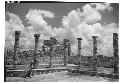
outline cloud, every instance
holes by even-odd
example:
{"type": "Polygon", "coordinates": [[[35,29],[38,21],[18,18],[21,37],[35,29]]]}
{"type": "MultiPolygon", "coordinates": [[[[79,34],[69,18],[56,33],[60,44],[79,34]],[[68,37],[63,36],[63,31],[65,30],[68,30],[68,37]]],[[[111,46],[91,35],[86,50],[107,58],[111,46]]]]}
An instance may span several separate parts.
{"type": "Polygon", "coordinates": [[[18,30],[22,31],[24,29],[24,25],[23,25],[21,20],[20,17],[13,13],[6,12],[8,13],[6,13],[9,17],[9,21],[7,21],[11,24],[10,25],[12,29],[13,28],[13,31],[18,30]],[[12,27],[12,26],[13,26],[13,27],[12,27]]]}
{"type": "MultiPolygon", "coordinates": [[[[107,3],[93,3],[91,4],[86,4],[86,5],[82,7],[82,12],[80,9],[74,10],[68,13],[68,16],[64,16],[64,18],[62,20],[62,24],[64,29],[68,32],[70,32],[70,35],[65,36],[72,42],[72,50],[76,55],[77,53],[77,38],[80,37],[82,38],[82,46],[81,44],[82,50],[81,49],[82,53],[85,56],[91,55],[92,57],[93,46],[92,48],[93,41],[92,36],[98,36],[97,40],[98,46],[98,54],[103,54],[105,56],[113,56],[113,48],[112,50],[113,45],[112,41],[113,37],[112,38],[113,33],[118,33],[118,24],[112,23],[106,25],[102,25],[99,21],[100,21],[102,17],[102,13],[106,12],[110,12],[113,8],[109,6],[111,5],[107,3]],[[72,38],[70,39],[67,37],[71,36],[72,38]]],[[[67,34],[66,32],[65,34],[67,34]]]]}
{"type": "Polygon", "coordinates": [[[95,7],[96,10],[105,11],[107,10],[109,12],[114,9],[110,6],[112,4],[108,3],[91,3],[90,5],[95,7]]]}
{"type": "MultiPolygon", "coordinates": [[[[28,13],[27,13],[25,17],[26,17],[27,23],[28,23],[31,25],[26,27],[27,32],[25,34],[25,40],[23,44],[21,45],[23,45],[22,48],[24,45],[24,49],[26,45],[27,47],[25,48],[32,48],[33,50],[34,46],[34,43],[31,42],[35,41],[34,34],[38,34],[39,32],[40,36],[39,41],[42,42],[44,41],[42,40],[46,40],[49,39],[50,36],[54,36],[54,33],[52,31],[52,27],[49,25],[48,24],[44,19],[45,18],[52,18],[50,19],[54,18],[54,13],[51,12],[46,10],[41,10],[33,9],[35,10],[31,9],[30,9],[28,13]]],[[[42,43],[41,43],[39,47],[43,46],[42,45],[42,43]]]]}
{"type": "Polygon", "coordinates": [[[113,56],[113,33],[118,33],[119,35],[118,30],[118,24],[112,23],[102,26],[104,27],[104,32],[102,36],[102,42],[103,40],[102,46],[103,46],[102,50],[104,50],[103,53],[104,55],[109,56],[113,56]]]}
{"type": "Polygon", "coordinates": [[[20,18],[16,15],[12,13],[9,13],[9,19],[10,20],[6,21],[6,41],[7,39],[6,45],[9,46],[13,44],[14,34],[13,34],[15,30],[21,30],[22,32],[21,31],[20,45],[22,49],[27,49],[34,48],[34,44],[33,41],[35,41],[34,34],[38,33],[40,34],[40,38],[39,41],[41,42],[39,46],[40,50],[42,45],[43,40],[47,40],[48,39],[52,36],[52,37],[56,37],[56,39],[62,42],[64,38],[65,39],[69,39],[71,44],[72,52],[75,54],[77,54],[77,38],[80,37],[82,38],[82,55],[87,56],[92,56],[92,52],[93,48],[92,49],[93,43],[92,35],[93,36],[98,36],[97,40],[98,46],[98,54],[102,54],[105,56],[113,56],[113,43],[112,41],[113,37],[113,33],[118,33],[118,24],[114,23],[111,23],[104,25],[101,24],[100,21],[102,17],[102,13],[106,12],[110,12],[113,8],[107,3],[91,3],[85,5],[80,9],[73,10],[70,12],[69,12],[67,16],[63,16],[62,21],[62,27],[53,27],[47,23],[47,21],[43,19],[45,18],[54,19],[54,13],[50,12],[51,11],[44,10],[30,9],[26,16],[25,16],[27,21],[30,25],[24,27],[20,18]]]}
{"type": "Polygon", "coordinates": [[[10,17],[8,18],[10,19],[6,20],[5,27],[6,31],[5,29],[6,38],[5,36],[6,43],[5,41],[5,47],[12,48],[13,48],[15,36],[15,31],[17,30],[21,31],[20,40],[20,48],[25,49],[23,48],[27,49],[32,48],[33,50],[34,46],[34,43],[31,42],[35,41],[34,38],[34,34],[40,33],[38,34],[42,35],[40,37],[40,41],[44,41],[43,40],[48,38],[53,35],[55,35],[52,32],[52,27],[49,25],[47,23],[44,19],[45,18],[54,18],[54,14],[52,12],[44,10],[30,9],[26,16],[27,23],[31,24],[29,25],[31,26],[25,26],[23,25],[21,20],[19,16],[13,13],[8,12],[6,13],[6,17],[10,17]]]}
{"type": "MultiPolygon", "coordinates": [[[[75,32],[75,29],[72,33],[76,34],[74,36],[76,40],[77,37],[81,37],[82,38],[82,42],[81,46],[82,48],[81,52],[82,50],[82,55],[86,56],[90,56],[94,55],[92,53],[93,49],[92,45],[93,47],[93,41],[92,37],[93,35],[98,36],[97,41],[98,54],[103,54],[105,56],[113,56],[113,33],[118,33],[118,28],[117,24],[114,23],[108,24],[104,26],[99,23],[97,23],[93,25],[81,24],[81,28],[77,28],[78,31],[79,29],[79,32],[75,32]],[[87,27],[82,27],[82,26],[86,26],[87,27]]],[[[76,55],[77,53],[77,48],[78,50],[77,45],[77,41],[78,43],[77,39],[76,41],[69,40],[75,43],[73,44],[72,45],[72,53],[73,51],[76,55]]]]}
{"type": "Polygon", "coordinates": [[[23,25],[21,20],[19,16],[13,13],[11,13],[7,12],[6,15],[7,16],[9,17],[9,20],[6,20],[5,23],[5,47],[12,48],[14,44],[14,39],[15,37],[14,38],[15,32],[16,30],[20,30],[20,31],[24,32],[24,25],[23,25]]]}
{"type": "MultiPolygon", "coordinates": [[[[45,16],[47,18],[54,18],[54,13],[53,13],[49,11],[44,10],[40,10],[34,9],[35,10],[32,9],[31,8],[26,16],[26,20],[28,20],[28,24],[29,22],[32,27],[32,32],[33,31],[35,31],[37,33],[43,33],[45,35],[52,35],[52,29],[50,25],[48,25],[48,23],[44,20],[45,16]]],[[[28,28],[28,30],[31,29],[31,28],[28,28]]]]}
{"type": "Polygon", "coordinates": [[[80,15],[83,16],[85,21],[88,22],[92,22],[93,23],[98,21],[101,20],[102,17],[101,16],[100,12],[94,8],[89,4],[85,5],[82,9],[83,9],[83,13],[82,11],[80,15]]]}
{"type": "Polygon", "coordinates": [[[73,28],[78,27],[75,25],[79,25],[80,19],[78,12],[76,10],[72,10],[69,14],[68,12],[68,16],[64,16],[63,20],[62,18],[63,27],[66,28],[70,28],[68,27],[73,28]]]}
{"type": "Polygon", "coordinates": [[[32,9],[31,8],[26,16],[26,20],[27,18],[28,22],[34,26],[40,25],[41,26],[46,26],[47,24],[47,23],[44,19],[44,17],[50,18],[54,18],[54,14],[52,12],[44,10],[40,10],[34,9],[35,10],[32,9]]]}
{"type": "Polygon", "coordinates": [[[77,9],[79,16],[83,18],[82,20],[86,21],[88,23],[95,23],[101,20],[102,18],[101,12],[105,12],[107,9],[108,12],[114,9],[109,5],[111,4],[108,3],[89,3],[91,4],[86,4],[86,5],[82,7],[82,11],[81,12],[79,8],[77,9]]]}

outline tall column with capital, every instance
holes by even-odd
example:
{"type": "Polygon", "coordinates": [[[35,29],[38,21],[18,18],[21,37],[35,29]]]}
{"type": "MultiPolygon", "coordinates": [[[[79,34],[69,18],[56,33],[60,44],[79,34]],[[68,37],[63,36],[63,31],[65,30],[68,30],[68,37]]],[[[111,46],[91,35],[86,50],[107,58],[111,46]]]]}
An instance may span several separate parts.
{"type": "Polygon", "coordinates": [[[97,68],[97,40],[98,36],[92,36],[93,40],[93,55],[94,59],[93,64],[93,70],[95,70],[96,72],[97,68]]]}
{"type": "Polygon", "coordinates": [[[71,50],[71,45],[68,41],[68,62],[70,60],[71,50]]]}
{"type": "Polygon", "coordinates": [[[114,56],[117,57],[118,57],[118,50],[119,52],[118,47],[118,34],[117,33],[113,33],[113,46],[114,56]]]}
{"type": "Polygon", "coordinates": [[[16,63],[17,64],[18,64],[19,58],[18,59],[19,47],[19,40],[21,31],[15,31],[15,39],[14,50],[13,63],[14,67],[16,63]]]}
{"type": "Polygon", "coordinates": [[[81,61],[80,63],[81,59],[81,42],[82,38],[77,38],[78,42],[78,70],[80,69],[80,65],[81,61]]]}
{"type": "Polygon", "coordinates": [[[34,69],[38,68],[39,65],[38,62],[39,64],[38,60],[39,56],[38,55],[38,50],[39,40],[40,34],[36,34],[34,35],[35,39],[35,43],[34,56],[34,62],[33,67],[34,69]]]}
{"type": "Polygon", "coordinates": [[[118,34],[117,33],[113,33],[113,48],[114,56],[116,60],[116,62],[114,68],[114,73],[118,73],[119,67],[118,68],[119,63],[119,59],[118,52],[119,54],[118,43],[118,34]]]}

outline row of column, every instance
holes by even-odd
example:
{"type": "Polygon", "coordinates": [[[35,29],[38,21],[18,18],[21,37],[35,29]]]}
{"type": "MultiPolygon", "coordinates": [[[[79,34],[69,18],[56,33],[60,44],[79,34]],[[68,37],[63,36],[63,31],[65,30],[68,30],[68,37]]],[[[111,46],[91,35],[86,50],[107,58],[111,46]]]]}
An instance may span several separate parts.
{"type": "MultiPolygon", "coordinates": [[[[14,65],[17,61],[18,59],[19,61],[18,57],[19,47],[19,41],[20,33],[22,32],[18,31],[15,31],[15,43],[14,48],[15,56],[13,57],[14,63],[13,61],[14,65]]],[[[34,59],[34,63],[33,67],[36,68],[38,67],[38,55],[37,57],[38,53],[37,55],[38,49],[38,42],[40,35],[41,34],[36,34],[34,35],[35,39],[35,48],[34,59]]],[[[99,37],[96,36],[92,36],[93,40],[93,56],[95,61],[94,62],[93,69],[96,70],[97,64],[97,38],[99,37]]],[[[113,46],[114,56],[117,57],[118,57],[118,34],[117,33],[113,33],[113,46]]],[[[68,48],[68,57],[69,55],[70,57],[70,52],[68,47],[69,43],[69,40],[68,39],[64,39],[64,65],[67,65],[67,57],[66,48],[68,48]]],[[[80,69],[80,65],[81,53],[81,42],[82,38],[77,38],[78,42],[78,69],[80,69]]],[[[114,72],[117,72],[118,70],[117,66],[119,65],[116,65],[114,69],[114,72]]],[[[51,42],[51,44],[52,46],[54,44],[52,40],[54,38],[50,38],[51,42]]],[[[51,50],[51,52],[53,48],[51,45],[51,50]]],[[[50,64],[51,66],[51,62],[50,60],[50,64]]]]}
{"type": "MultiPolygon", "coordinates": [[[[19,59],[18,60],[19,49],[19,39],[21,31],[15,31],[15,39],[14,50],[13,63],[13,70],[15,67],[17,63],[18,65],[19,59]]],[[[37,68],[38,66],[38,43],[40,35],[41,34],[36,34],[34,35],[35,39],[35,44],[34,55],[33,68],[37,68]]]]}
{"type": "MultiPolygon", "coordinates": [[[[119,67],[118,66],[119,62],[118,58],[119,60],[118,56],[119,58],[118,54],[119,50],[118,49],[118,34],[117,33],[113,33],[113,48],[114,56],[116,60],[116,63],[114,67],[114,73],[118,73],[119,67]]],[[[93,40],[93,64],[92,68],[95,72],[97,69],[97,38],[99,37],[95,36],[92,36],[93,40]]],[[[78,42],[78,71],[80,69],[80,65],[81,53],[81,42],[82,38],[77,38],[78,42]]]]}

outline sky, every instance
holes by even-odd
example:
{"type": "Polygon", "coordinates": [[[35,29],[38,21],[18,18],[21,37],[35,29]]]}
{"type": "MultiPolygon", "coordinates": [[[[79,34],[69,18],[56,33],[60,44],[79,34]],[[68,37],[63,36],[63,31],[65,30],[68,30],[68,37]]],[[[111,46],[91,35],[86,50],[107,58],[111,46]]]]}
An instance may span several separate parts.
{"type": "Polygon", "coordinates": [[[6,3],[5,16],[5,48],[13,48],[14,42],[14,32],[15,30],[19,30],[21,31],[20,44],[20,48],[23,49],[33,49],[34,47],[34,34],[38,33],[40,34],[39,47],[40,49],[42,46],[43,40],[48,39],[52,36],[53,37],[54,37],[61,42],[65,39],[69,39],[72,46],[71,48],[73,53],[77,54],[77,38],[80,37],[82,38],[82,55],[85,56],[91,56],[92,54],[92,47],[93,45],[92,36],[98,36],[97,41],[98,50],[98,54],[102,54],[105,56],[113,56],[113,33],[118,33],[119,25],[119,4],[117,3],[85,3],[81,2],[83,3],[6,3]]]}

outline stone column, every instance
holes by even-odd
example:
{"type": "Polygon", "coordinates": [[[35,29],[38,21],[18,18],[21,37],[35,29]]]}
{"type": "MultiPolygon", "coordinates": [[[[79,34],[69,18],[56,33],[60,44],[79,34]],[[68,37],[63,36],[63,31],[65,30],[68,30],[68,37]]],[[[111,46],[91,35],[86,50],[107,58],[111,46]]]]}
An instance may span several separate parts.
{"type": "Polygon", "coordinates": [[[14,52],[19,52],[19,39],[21,31],[15,31],[15,41],[14,48],[14,52]]]}
{"type": "Polygon", "coordinates": [[[39,40],[40,34],[36,34],[34,35],[35,39],[35,43],[34,56],[34,62],[33,67],[34,69],[38,68],[39,64],[38,63],[38,57],[39,59],[38,54],[38,50],[39,40]]]}
{"type": "Polygon", "coordinates": [[[119,69],[118,64],[119,66],[119,59],[118,52],[119,54],[118,43],[118,34],[117,33],[113,33],[113,48],[114,56],[116,60],[116,62],[114,68],[114,73],[118,73],[119,69]]]}
{"type": "Polygon", "coordinates": [[[67,64],[67,42],[69,42],[69,40],[68,39],[64,39],[64,66],[68,65],[67,64]]]}
{"type": "Polygon", "coordinates": [[[18,64],[18,60],[20,59],[18,59],[19,47],[19,39],[21,31],[15,31],[15,38],[14,51],[13,61],[13,65],[18,64]]]}
{"type": "Polygon", "coordinates": [[[68,41],[68,62],[70,59],[71,49],[71,45],[68,41]]]}
{"type": "Polygon", "coordinates": [[[93,70],[95,70],[96,72],[97,68],[97,42],[96,38],[98,38],[98,36],[92,36],[93,40],[93,55],[94,59],[93,64],[93,70]]]}
{"type": "Polygon", "coordinates": [[[80,63],[81,59],[81,42],[82,38],[77,38],[78,42],[78,70],[80,69],[80,65],[81,61],[80,63]]]}
{"type": "Polygon", "coordinates": [[[113,33],[113,46],[114,56],[117,57],[118,57],[118,50],[119,52],[118,47],[118,34],[117,33],[113,33]]]}
{"type": "Polygon", "coordinates": [[[39,51],[38,50],[39,40],[40,34],[36,34],[34,35],[35,39],[35,52],[39,51]]]}
{"type": "Polygon", "coordinates": [[[4,82],[6,82],[6,74],[7,76],[6,67],[5,55],[4,57],[4,82]]]}

